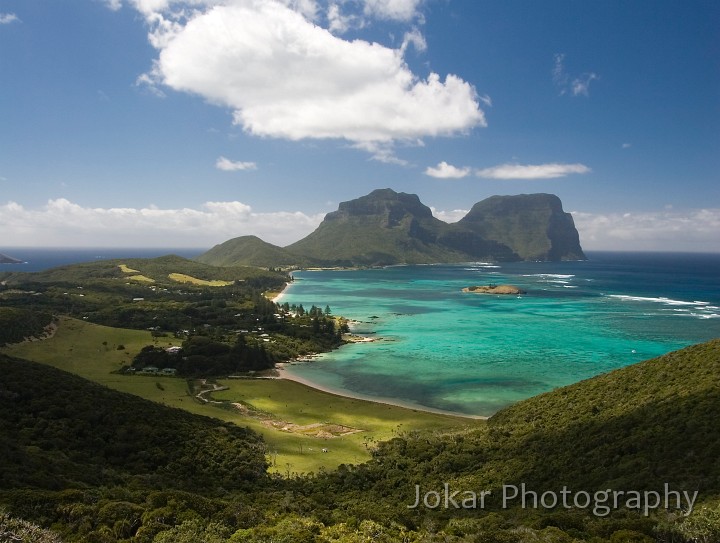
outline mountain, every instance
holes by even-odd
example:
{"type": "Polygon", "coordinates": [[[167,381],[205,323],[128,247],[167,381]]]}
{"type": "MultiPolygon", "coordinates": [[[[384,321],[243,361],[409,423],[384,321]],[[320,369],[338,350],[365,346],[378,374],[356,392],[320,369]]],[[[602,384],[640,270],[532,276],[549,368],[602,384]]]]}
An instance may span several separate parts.
{"type": "Polygon", "coordinates": [[[475,204],[467,216],[457,223],[449,224],[434,217],[431,210],[414,194],[399,193],[389,188],[376,190],[365,196],[341,203],[337,211],[329,213],[315,231],[301,240],[284,248],[271,245],[253,236],[236,238],[214,247],[199,257],[199,261],[215,265],[296,266],[359,266],[442,263],[481,260],[506,261],[533,260],[576,260],[585,258],[579,243],[579,236],[570,214],[563,212],[559,197],[548,194],[536,194],[513,196],[496,196],[475,204]]]}
{"type": "Polygon", "coordinates": [[[434,217],[430,208],[421,203],[416,195],[396,192],[390,189],[378,189],[363,197],[340,204],[337,211],[327,214],[323,221],[313,233],[286,248],[289,252],[309,257],[329,265],[387,265],[403,263],[413,264],[435,262],[448,262],[468,260],[467,254],[437,242],[447,224],[434,217]]]}
{"type": "Polygon", "coordinates": [[[510,247],[523,260],[584,260],[585,256],[580,245],[578,233],[571,215],[563,211],[561,201],[557,196],[549,194],[524,194],[512,196],[494,196],[475,204],[471,210],[458,224],[485,239],[492,240],[510,247]]]}
{"type": "Polygon", "coordinates": [[[2,253],[0,253],[0,264],[17,264],[22,263],[22,261],[9,256],[2,253]]]}
{"type": "Polygon", "coordinates": [[[278,246],[268,243],[255,236],[241,236],[222,243],[215,246],[195,259],[200,262],[217,266],[232,266],[241,263],[247,266],[270,267],[282,267],[301,266],[307,264],[307,258],[299,257],[278,246]]]}

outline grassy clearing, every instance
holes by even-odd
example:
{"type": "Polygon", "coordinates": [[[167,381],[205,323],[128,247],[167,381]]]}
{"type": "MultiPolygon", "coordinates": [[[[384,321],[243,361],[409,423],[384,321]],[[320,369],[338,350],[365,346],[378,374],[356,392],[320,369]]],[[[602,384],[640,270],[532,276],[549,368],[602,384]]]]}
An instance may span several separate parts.
{"type": "Polygon", "coordinates": [[[153,283],[155,282],[155,280],[151,278],[141,274],[137,274],[139,275],[134,275],[127,277],[127,279],[136,281],[140,282],[153,283]]]}
{"type": "Polygon", "coordinates": [[[358,463],[368,459],[370,450],[375,442],[390,439],[398,434],[417,430],[440,432],[446,432],[485,423],[448,416],[344,397],[320,391],[292,381],[265,379],[252,380],[225,380],[220,383],[230,389],[214,393],[213,399],[240,402],[263,413],[271,413],[275,421],[283,421],[304,426],[316,424],[339,425],[362,431],[339,437],[318,437],[306,435],[301,432],[291,432],[268,428],[267,424],[260,423],[271,452],[271,459],[275,464],[273,469],[280,472],[293,471],[301,472],[316,471],[320,466],[331,469],[342,463],[358,463]],[[329,453],[322,453],[323,448],[328,449],[329,453]],[[273,454],[277,450],[277,459],[273,454]]]}
{"type": "Polygon", "coordinates": [[[125,264],[119,264],[118,266],[123,273],[140,273],[140,270],[133,269],[129,267],[125,264]]]}
{"type": "Polygon", "coordinates": [[[263,435],[268,445],[271,470],[285,474],[315,472],[321,469],[332,469],[343,463],[357,463],[367,460],[374,442],[389,439],[400,433],[414,431],[449,432],[486,423],[343,397],[322,392],[291,381],[266,379],[254,380],[223,380],[218,383],[230,389],[212,394],[212,399],[224,402],[217,404],[201,404],[190,395],[186,381],[180,378],[153,376],[123,376],[111,372],[128,363],[145,345],[154,344],[161,346],[179,345],[180,341],[173,338],[153,338],[149,332],[105,327],[63,317],[54,336],[47,340],[17,344],[3,349],[6,354],[47,364],[100,383],[111,388],[195,413],[250,427],[263,435]],[[270,422],[285,422],[297,425],[326,424],[347,426],[363,431],[340,437],[318,437],[298,431],[285,431],[270,422]],[[230,402],[239,402],[250,408],[250,416],[230,406],[230,402]],[[252,416],[253,410],[264,413],[263,417],[252,416]]]}
{"type": "Polygon", "coordinates": [[[171,273],[167,276],[172,280],[178,282],[184,283],[188,283],[199,286],[221,287],[226,286],[232,285],[234,283],[231,281],[217,280],[205,280],[196,278],[189,275],[184,274],[180,273],[171,273]]]}

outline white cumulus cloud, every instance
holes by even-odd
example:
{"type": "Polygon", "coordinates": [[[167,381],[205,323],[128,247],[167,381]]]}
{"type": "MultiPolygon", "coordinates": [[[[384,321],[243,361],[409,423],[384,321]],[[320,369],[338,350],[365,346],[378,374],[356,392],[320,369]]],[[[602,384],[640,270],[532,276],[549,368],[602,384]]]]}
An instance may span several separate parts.
{"type": "Polygon", "coordinates": [[[470,174],[470,168],[466,167],[461,168],[451,165],[444,161],[442,161],[435,167],[429,167],[425,170],[425,174],[432,177],[443,179],[463,178],[470,174]]]}
{"type": "Polygon", "coordinates": [[[364,0],[364,12],[368,15],[383,19],[402,21],[410,21],[420,16],[419,7],[424,0],[364,0]]]}
{"type": "Polygon", "coordinates": [[[480,169],[475,172],[478,177],[493,179],[514,180],[546,179],[564,177],[570,174],[582,174],[591,172],[590,168],[582,164],[549,163],[549,164],[530,165],[510,164],[505,164],[483,169],[480,169]]]}
{"type": "Polygon", "coordinates": [[[0,13],[0,24],[9,24],[20,20],[15,13],[0,13]]]}
{"type": "Polygon", "coordinates": [[[256,170],[258,165],[254,162],[240,161],[233,161],[223,156],[222,156],[217,159],[216,164],[216,168],[220,170],[227,171],[235,171],[256,170]]]}
{"type": "MultiPolygon", "coordinates": [[[[192,0],[193,10],[178,11],[180,3],[169,0],[133,0],[151,26],[150,41],[159,53],[151,71],[139,79],[157,86],[198,95],[212,103],[232,110],[234,122],[252,135],[293,140],[312,139],[340,139],[362,148],[380,144],[385,151],[395,142],[416,143],[424,137],[456,135],[486,124],[475,88],[456,75],[431,73],[424,79],[413,74],[403,58],[404,49],[412,42],[417,50],[425,45],[419,31],[408,32],[399,50],[358,39],[351,41],[341,39],[315,23],[301,12],[275,0],[192,0]]],[[[418,8],[418,1],[366,2],[366,10],[399,18],[418,8]]]]}
{"type": "Polygon", "coordinates": [[[322,220],[324,214],[308,215],[298,211],[256,212],[248,205],[238,201],[222,202],[206,202],[198,208],[162,209],[155,206],[140,208],[95,208],[82,206],[61,197],[50,201],[42,208],[30,209],[12,201],[0,206],[0,229],[4,234],[5,243],[11,242],[13,246],[62,246],[173,247],[208,247],[234,237],[245,235],[256,235],[271,243],[285,245],[300,239],[314,230],[322,220]]]}

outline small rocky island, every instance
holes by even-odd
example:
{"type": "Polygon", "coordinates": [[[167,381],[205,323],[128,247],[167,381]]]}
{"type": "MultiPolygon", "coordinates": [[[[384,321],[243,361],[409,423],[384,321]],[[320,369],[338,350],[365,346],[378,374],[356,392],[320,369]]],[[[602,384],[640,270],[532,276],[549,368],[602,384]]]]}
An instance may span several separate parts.
{"type": "Polygon", "coordinates": [[[480,294],[500,294],[511,295],[524,294],[527,292],[513,285],[491,285],[493,284],[485,286],[474,286],[466,287],[461,290],[464,292],[470,292],[480,294]]]}
{"type": "Polygon", "coordinates": [[[23,263],[23,261],[13,258],[2,253],[0,253],[0,264],[18,264],[23,263]]]}

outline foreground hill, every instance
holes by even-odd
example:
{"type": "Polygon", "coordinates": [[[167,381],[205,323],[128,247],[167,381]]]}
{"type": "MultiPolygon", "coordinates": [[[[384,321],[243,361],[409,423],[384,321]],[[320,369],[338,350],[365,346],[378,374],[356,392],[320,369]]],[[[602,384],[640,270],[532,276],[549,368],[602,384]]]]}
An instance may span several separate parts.
{"type": "Polygon", "coordinates": [[[11,515],[58,529],[70,541],[126,541],[156,543],[172,541],[252,542],[281,541],[330,543],[340,541],[428,542],[558,542],[715,542],[720,536],[720,427],[716,419],[720,404],[720,340],[715,340],[590,379],[519,403],[498,413],[479,429],[430,434],[398,430],[396,438],[376,445],[371,462],[313,476],[282,479],[263,478],[256,469],[262,466],[253,436],[216,421],[185,415],[113,393],[56,371],[8,358],[0,358],[0,369],[5,377],[0,392],[4,489],[0,494],[11,515]],[[688,503],[653,506],[646,512],[622,501],[599,513],[589,506],[545,508],[521,505],[519,499],[504,508],[502,485],[522,486],[539,495],[562,491],[594,497],[596,492],[663,492],[665,488],[698,496],[687,519],[688,503]],[[442,498],[445,484],[450,491],[492,491],[483,508],[466,509],[443,506],[411,508],[418,485],[442,498]],[[40,491],[58,485],[78,491],[40,491]],[[123,488],[111,488],[117,480],[134,482],[123,488]],[[244,465],[239,478],[227,466],[244,465]],[[174,490],[197,484],[198,488],[183,494],[174,490]],[[166,485],[160,493],[154,485],[166,485]]]}
{"type": "Polygon", "coordinates": [[[3,459],[0,463],[0,479],[4,490],[13,488],[60,489],[107,485],[133,485],[147,487],[203,490],[207,488],[243,488],[266,476],[265,448],[262,439],[252,431],[213,419],[170,408],[127,394],[117,392],[48,366],[0,355],[0,449],[3,459]]]}
{"type": "Polygon", "coordinates": [[[391,189],[378,189],[365,196],[339,204],[338,210],[328,214],[316,230],[301,240],[284,248],[277,247],[247,236],[229,240],[198,257],[199,261],[215,265],[302,266],[360,266],[441,263],[480,260],[510,261],[525,260],[576,260],[585,258],[579,243],[579,237],[570,214],[563,212],[561,202],[556,196],[545,194],[510,196],[496,196],[475,205],[470,213],[458,223],[448,224],[434,217],[430,208],[423,204],[416,195],[396,192],[391,189]]]}
{"type": "MultiPolygon", "coordinates": [[[[374,490],[398,488],[398,500],[415,484],[436,488],[449,481],[454,488],[491,489],[496,496],[500,494],[502,485],[525,485],[535,491],[557,491],[563,487],[590,492],[609,488],[613,490],[663,490],[666,483],[676,490],[698,491],[701,497],[717,496],[720,491],[720,428],[716,418],[720,408],[720,340],[714,340],[624,368],[517,403],[490,418],[486,427],[461,434],[430,438],[426,436],[402,436],[381,445],[375,456],[375,462],[363,466],[363,477],[374,490]]],[[[395,515],[413,516],[397,508],[395,515]]]]}
{"type": "Polygon", "coordinates": [[[524,468],[515,475],[519,479],[535,480],[542,484],[566,482],[589,488],[601,488],[606,485],[636,489],[659,488],[666,482],[681,488],[698,490],[706,495],[720,493],[720,426],[715,418],[720,409],[720,340],[714,340],[607,373],[521,402],[498,413],[490,419],[491,434],[500,435],[509,430],[513,437],[503,441],[515,443],[515,449],[525,457],[524,468]]]}

